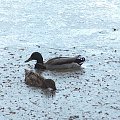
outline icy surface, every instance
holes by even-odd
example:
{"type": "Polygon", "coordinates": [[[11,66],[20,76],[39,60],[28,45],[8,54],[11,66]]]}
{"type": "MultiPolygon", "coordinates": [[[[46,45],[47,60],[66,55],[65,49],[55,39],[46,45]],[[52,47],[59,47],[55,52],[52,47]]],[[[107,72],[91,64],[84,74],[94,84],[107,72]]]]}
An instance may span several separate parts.
{"type": "Polygon", "coordinates": [[[120,47],[120,0],[45,0],[0,0],[0,64],[0,119],[3,120],[75,120],[120,120],[120,47]],[[51,58],[59,56],[72,56],[80,54],[86,58],[86,62],[82,66],[81,70],[77,71],[45,71],[41,74],[45,77],[53,79],[56,83],[57,90],[54,95],[47,91],[25,85],[24,80],[24,69],[33,69],[35,62],[31,62],[28,64],[23,63],[30,55],[33,51],[38,51],[42,53],[45,61],[51,58]]]}

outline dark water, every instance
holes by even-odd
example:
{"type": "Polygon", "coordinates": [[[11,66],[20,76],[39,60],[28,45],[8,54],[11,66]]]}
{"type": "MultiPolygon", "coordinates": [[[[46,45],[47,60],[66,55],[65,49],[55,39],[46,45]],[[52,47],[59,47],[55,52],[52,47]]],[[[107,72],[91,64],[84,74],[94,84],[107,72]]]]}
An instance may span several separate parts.
{"type": "Polygon", "coordinates": [[[119,69],[120,65],[120,45],[119,38],[120,33],[119,29],[120,24],[119,19],[120,21],[120,3],[118,0],[114,1],[106,0],[107,1],[91,0],[86,1],[84,0],[80,1],[72,0],[67,1],[65,0],[58,1],[30,0],[23,1],[13,0],[2,0],[0,6],[0,64],[1,62],[0,69],[0,115],[3,120],[23,120],[34,119],[47,120],[51,119],[56,120],[99,120],[120,119],[120,83],[119,79],[120,75],[119,69]],[[51,58],[59,56],[72,56],[80,54],[86,58],[86,61],[83,65],[81,70],[73,71],[45,71],[41,74],[45,77],[53,79],[56,83],[57,90],[53,95],[49,91],[27,86],[24,82],[24,69],[33,69],[35,63],[34,61],[27,64],[23,63],[30,55],[34,51],[38,51],[42,53],[45,61],[51,58]]]}

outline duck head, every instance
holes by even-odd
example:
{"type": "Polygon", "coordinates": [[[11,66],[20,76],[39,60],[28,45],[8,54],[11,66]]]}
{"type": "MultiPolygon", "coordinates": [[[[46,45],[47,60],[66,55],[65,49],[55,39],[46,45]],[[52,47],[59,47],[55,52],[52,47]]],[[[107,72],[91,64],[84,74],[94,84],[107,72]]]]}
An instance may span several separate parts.
{"type": "Polygon", "coordinates": [[[37,60],[37,63],[39,63],[43,64],[43,59],[42,55],[38,52],[33,52],[28,60],[24,61],[27,62],[34,60],[37,60]]]}
{"type": "Polygon", "coordinates": [[[53,91],[56,90],[56,86],[54,81],[51,79],[45,79],[45,82],[46,88],[51,88],[53,91]]]}

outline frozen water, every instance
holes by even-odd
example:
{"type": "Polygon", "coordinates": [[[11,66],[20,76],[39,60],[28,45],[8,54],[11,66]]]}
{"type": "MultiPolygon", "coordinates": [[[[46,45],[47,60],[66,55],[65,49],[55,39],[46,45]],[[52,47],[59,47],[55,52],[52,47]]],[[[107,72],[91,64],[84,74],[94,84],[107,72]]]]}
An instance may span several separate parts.
{"type": "Polygon", "coordinates": [[[0,4],[0,64],[1,62],[0,71],[0,119],[5,120],[45,120],[53,119],[54,120],[94,120],[111,120],[113,119],[120,120],[120,80],[119,82],[120,72],[119,70],[120,66],[120,0],[46,0],[1,0],[0,4]],[[33,69],[35,61],[28,64],[23,63],[30,55],[33,51],[38,51],[42,53],[45,61],[52,57],[61,56],[72,56],[80,54],[86,58],[86,62],[83,65],[81,71],[45,71],[41,74],[45,77],[53,79],[56,83],[57,89],[56,93],[53,95],[47,91],[27,86],[24,82],[24,69],[33,69]]]}

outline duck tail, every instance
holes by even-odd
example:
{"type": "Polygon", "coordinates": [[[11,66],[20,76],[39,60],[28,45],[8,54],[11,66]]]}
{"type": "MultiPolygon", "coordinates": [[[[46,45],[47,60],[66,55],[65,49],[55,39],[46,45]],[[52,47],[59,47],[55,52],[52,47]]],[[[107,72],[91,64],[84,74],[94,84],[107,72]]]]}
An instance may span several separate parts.
{"type": "Polygon", "coordinates": [[[80,56],[80,55],[76,58],[75,63],[76,63],[80,65],[82,65],[85,60],[85,58],[80,56]]]}

